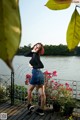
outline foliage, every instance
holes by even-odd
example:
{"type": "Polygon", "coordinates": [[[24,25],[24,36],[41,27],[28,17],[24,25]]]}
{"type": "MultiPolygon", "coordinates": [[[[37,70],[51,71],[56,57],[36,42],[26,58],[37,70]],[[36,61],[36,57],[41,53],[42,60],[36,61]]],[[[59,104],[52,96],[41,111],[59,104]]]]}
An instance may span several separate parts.
{"type": "MultiPolygon", "coordinates": [[[[75,8],[75,9],[72,15],[70,22],[68,26],[66,38],[67,42],[67,45],[70,51],[71,50],[73,49],[79,44],[80,40],[80,31],[79,33],[80,29],[80,16],[77,10],[77,7],[80,7],[80,6],[76,5],[75,8]]],[[[71,4],[72,0],[48,0],[48,1],[45,6],[47,6],[49,9],[54,10],[60,10],[69,8],[71,4]]]]}
{"type": "Polygon", "coordinates": [[[5,88],[0,86],[0,102],[2,102],[6,99],[5,98],[6,93],[5,88]]]}
{"type": "Polygon", "coordinates": [[[71,107],[75,107],[76,105],[76,100],[71,97],[66,99],[65,100],[65,104],[64,105],[68,107],[68,106],[71,107]]]}
{"type": "Polygon", "coordinates": [[[25,47],[20,47],[18,50],[16,54],[19,55],[23,55],[23,53],[25,57],[28,51],[29,52],[31,50],[31,46],[23,46],[25,47]]]}
{"type": "Polygon", "coordinates": [[[14,87],[15,91],[15,98],[18,99],[25,100],[25,99],[27,95],[27,88],[23,86],[19,85],[15,85],[15,89],[14,87]]]}
{"type": "Polygon", "coordinates": [[[66,3],[64,1],[63,5],[60,1],[59,3],[59,0],[48,0],[48,2],[44,5],[46,6],[50,9],[55,10],[60,10],[65,9],[69,7],[71,3],[71,1],[66,3]]]}
{"type": "Polygon", "coordinates": [[[70,50],[73,49],[79,44],[80,40],[80,31],[79,33],[80,29],[80,16],[77,10],[78,9],[75,9],[72,15],[70,22],[68,26],[67,32],[67,36],[65,37],[67,37],[67,41],[68,47],[70,50]]]}
{"type": "MultiPolygon", "coordinates": [[[[19,85],[15,84],[14,87],[14,98],[22,100],[26,100],[25,99],[27,95],[27,88],[24,86],[19,85]]],[[[11,85],[7,87],[8,95],[10,98],[11,96],[11,85]]]]}
{"type": "Polygon", "coordinates": [[[20,43],[21,31],[20,15],[19,12],[18,0],[0,0],[0,58],[7,63],[7,64],[13,71],[12,65],[12,63],[11,65],[14,56],[18,48],[20,43]]]}
{"type": "Polygon", "coordinates": [[[68,120],[74,120],[72,116],[73,115],[69,116],[68,120]]]}
{"type": "MultiPolygon", "coordinates": [[[[56,55],[61,56],[80,56],[80,47],[79,46],[73,51],[69,51],[67,47],[67,45],[59,44],[61,45],[44,45],[45,52],[43,56],[58,56],[56,55]]],[[[27,56],[27,53],[31,50],[30,47],[26,46],[19,48],[17,55],[22,55],[27,56]]]]}
{"type": "Polygon", "coordinates": [[[26,74],[26,77],[25,84],[28,85],[31,78],[31,75],[30,74],[26,74]]]}
{"type": "Polygon", "coordinates": [[[53,72],[51,73],[47,72],[43,73],[45,74],[45,89],[48,102],[50,99],[58,101],[61,105],[65,105],[63,104],[68,103],[66,104],[70,103],[68,104],[72,106],[72,104],[73,106],[75,102],[72,97],[72,92],[73,94],[72,89],[68,83],[63,84],[61,83],[59,82],[61,81],[56,81],[52,79],[54,75],[53,76],[53,72]]]}

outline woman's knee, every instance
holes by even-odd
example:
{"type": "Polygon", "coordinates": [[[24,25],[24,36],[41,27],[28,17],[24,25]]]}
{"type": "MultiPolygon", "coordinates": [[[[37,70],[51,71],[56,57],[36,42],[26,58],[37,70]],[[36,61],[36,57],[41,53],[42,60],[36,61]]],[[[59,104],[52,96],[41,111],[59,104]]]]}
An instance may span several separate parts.
{"type": "Polygon", "coordinates": [[[44,95],[46,94],[42,93],[39,95],[44,98],[46,96],[44,95]]]}
{"type": "Polygon", "coordinates": [[[29,88],[28,91],[28,92],[32,92],[33,90],[33,88],[29,88]]]}
{"type": "Polygon", "coordinates": [[[31,89],[28,89],[28,93],[32,93],[33,89],[29,88],[31,89]]]}

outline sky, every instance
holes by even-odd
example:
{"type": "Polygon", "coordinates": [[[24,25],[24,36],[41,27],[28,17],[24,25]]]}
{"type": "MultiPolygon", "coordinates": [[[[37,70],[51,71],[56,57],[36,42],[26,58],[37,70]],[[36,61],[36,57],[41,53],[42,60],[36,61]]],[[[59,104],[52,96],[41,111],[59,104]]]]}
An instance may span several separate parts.
{"type": "Polygon", "coordinates": [[[66,34],[68,26],[69,23],[73,12],[75,8],[75,4],[73,3],[71,3],[70,7],[66,9],[62,10],[51,10],[44,5],[46,4],[48,0],[19,0],[19,6],[21,19],[22,33],[20,46],[22,47],[26,45],[26,46],[30,44],[33,46],[35,43],[40,42],[44,45],[58,45],[60,44],[67,45],[66,38],[66,34]]]}

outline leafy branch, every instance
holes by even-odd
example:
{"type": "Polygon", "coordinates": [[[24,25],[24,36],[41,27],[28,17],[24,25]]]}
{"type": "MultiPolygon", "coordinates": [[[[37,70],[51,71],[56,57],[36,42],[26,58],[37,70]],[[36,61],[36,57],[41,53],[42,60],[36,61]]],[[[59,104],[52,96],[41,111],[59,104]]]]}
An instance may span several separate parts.
{"type": "MultiPolygon", "coordinates": [[[[78,6],[77,4],[75,7],[75,9],[71,17],[71,19],[68,26],[66,34],[66,39],[67,45],[69,49],[69,50],[73,50],[77,45],[78,47],[78,45],[80,41],[80,16],[77,10],[77,6],[78,7],[80,8],[79,4],[78,6]]],[[[48,2],[44,5],[47,7],[52,10],[61,10],[69,8],[71,4],[72,0],[48,0],[48,2]]]]}

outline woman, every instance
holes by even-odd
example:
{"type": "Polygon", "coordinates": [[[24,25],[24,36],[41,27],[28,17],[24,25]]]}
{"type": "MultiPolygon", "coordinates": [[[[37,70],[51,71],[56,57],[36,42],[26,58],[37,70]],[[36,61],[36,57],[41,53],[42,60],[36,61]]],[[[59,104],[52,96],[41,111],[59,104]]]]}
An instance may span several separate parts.
{"type": "Polygon", "coordinates": [[[28,55],[29,56],[31,56],[32,57],[30,61],[29,62],[30,66],[32,69],[32,78],[31,78],[28,90],[28,108],[30,111],[33,107],[31,104],[32,100],[31,102],[32,98],[32,91],[33,91],[36,86],[39,91],[40,96],[41,100],[41,106],[35,111],[40,115],[44,115],[43,108],[44,110],[45,98],[44,83],[44,76],[40,69],[43,68],[44,68],[44,66],[40,59],[40,55],[44,54],[44,48],[42,44],[40,43],[38,43],[34,45],[31,51],[28,55]]]}

